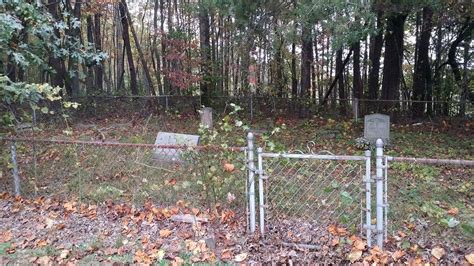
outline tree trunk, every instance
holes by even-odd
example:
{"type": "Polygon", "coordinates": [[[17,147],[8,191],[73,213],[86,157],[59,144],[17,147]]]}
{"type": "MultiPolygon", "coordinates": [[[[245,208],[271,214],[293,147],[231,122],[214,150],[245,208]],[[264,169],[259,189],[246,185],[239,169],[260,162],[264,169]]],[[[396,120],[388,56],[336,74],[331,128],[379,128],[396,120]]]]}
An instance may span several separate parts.
{"type": "Polygon", "coordinates": [[[284,40],[283,36],[279,32],[277,26],[277,21],[275,21],[275,26],[274,30],[276,38],[276,42],[275,61],[276,65],[275,82],[276,87],[277,95],[280,98],[284,96],[285,81],[285,77],[283,59],[283,54],[284,40]]]}
{"type": "Polygon", "coordinates": [[[456,52],[457,48],[462,42],[466,40],[470,40],[474,27],[474,23],[468,18],[460,30],[458,35],[451,45],[448,52],[448,63],[451,67],[456,83],[460,90],[461,102],[459,115],[464,117],[465,113],[465,101],[467,100],[469,91],[469,86],[465,87],[463,86],[463,82],[461,72],[456,57],[456,52]]]}
{"type": "MultiPolygon", "coordinates": [[[[312,79],[311,86],[312,96],[316,101],[317,96],[317,92],[316,91],[317,87],[316,82],[317,82],[316,73],[317,75],[316,71],[317,59],[315,62],[314,58],[313,49],[312,50],[312,54],[311,73],[311,81],[312,79]]],[[[316,39],[317,34],[315,34],[314,41],[314,53],[318,54],[317,53],[317,37],[316,39]]],[[[316,33],[317,31],[317,29],[313,29],[315,30],[316,33]]]]}
{"type": "MultiPolygon", "coordinates": [[[[442,95],[441,82],[441,72],[442,50],[442,45],[443,33],[441,24],[438,21],[438,24],[436,32],[436,40],[434,50],[435,55],[434,68],[433,86],[434,88],[433,92],[434,96],[434,99],[439,101],[443,99],[442,95]]],[[[443,113],[443,111],[442,104],[435,104],[434,108],[436,113],[437,112],[443,113]]]]}
{"type": "Polygon", "coordinates": [[[200,46],[201,68],[201,79],[200,83],[201,97],[201,102],[205,107],[210,106],[210,102],[211,88],[210,83],[211,79],[210,72],[211,57],[210,42],[210,28],[208,12],[207,7],[206,8],[202,2],[200,2],[199,11],[199,20],[200,46]]]}
{"type": "MultiPolygon", "coordinates": [[[[102,52],[102,42],[101,27],[100,22],[101,24],[101,14],[98,13],[94,15],[94,26],[95,24],[94,33],[94,40],[95,48],[96,52],[102,52]]],[[[102,91],[103,89],[103,77],[104,65],[102,61],[100,62],[96,62],[95,71],[95,86],[96,86],[98,90],[102,91]]]]}
{"type": "Polygon", "coordinates": [[[292,48],[291,67],[291,79],[292,93],[292,97],[293,99],[297,97],[298,89],[298,82],[296,70],[296,45],[294,40],[292,43],[292,48]]]}
{"type": "Polygon", "coordinates": [[[122,89],[124,72],[125,72],[125,64],[124,66],[125,58],[125,48],[122,43],[123,38],[122,17],[119,10],[116,8],[114,8],[114,14],[115,36],[115,55],[116,53],[115,68],[116,87],[116,91],[120,91],[122,89]]]}
{"type": "MultiPolygon", "coordinates": [[[[87,67],[86,85],[86,89],[87,93],[94,88],[94,69],[93,71],[94,66],[93,62],[89,62],[89,64],[87,67]]],[[[86,19],[87,27],[87,36],[88,46],[92,47],[94,44],[94,36],[93,29],[94,27],[92,18],[89,14],[86,19]]]]}
{"type": "Polygon", "coordinates": [[[157,42],[158,34],[158,14],[159,2],[160,1],[156,0],[154,2],[153,24],[153,43],[152,47],[155,58],[156,65],[155,66],[155,74],[157,81],[159,94],[162,95],[164,94],[161,77],[161,60],[160,56],[157,42]]]}
{"type": "Polygon", "coordinates": [[[369,99],[377,99],[378,95],[379,85],[380,60],[383,43],[383,25],[382,14],[380,11],[377,15],[377,27],[378,33],[370,37],[370,45],[369,58],[370,64],[368,78],[368,85],[369,99]]]}
{"type": "Polygon", "coordinates": [[[133,56],[131,48],[129,33],[129,22],[127,18],[127,13],[125,7],[123,3],[125,1],[121,1],[119,4],[119,8],[121,17],[122,25],[122,35],[126,52],[127,54],[128,63],[130,74],[130,87],[132,95],[138,95],[137,78],[135,65],[133,60],[133,56]]]}
{"type": "Polygon", "coordinates": [[[470,76],[469,62],[471,54],[470,53],[470,49],[471,45],[472,35],[471,35],[469,36],[468,36],[464,43],[464,49],[463,60],[464,58],[463,67],[464,69],[462,86],[461,91],[461,98],[460,96],[461,103],[459,115],[461,116],[465,116],[466,108],[466,104],[470,99],[469,100],[470,81],[469,74],[470,76]]]}
{"type": "Polygon", "coordinates": [[[300,97],[303,98],[307,97],[309,94],[311,86],[311,65],[313,60],[312,49],[311,27],[307,25],[302,25],[302,42],[301,65],[301,85],[300,97]]]}
{"type": "Polygon", "coordinates": [[[346,102],[344,101],[345,97],[344,78],[344,68],[342,58],[343,52],[342,48],[341,48],[336,51],[336,73],[340,73],[338,80],[338,91],[340,102],[339,101],[340,107],[340,114],[344,116],[346,113],[346,107],[345,109],[346,102]]]}
{"type": "Polygon", "coordinates": [[[363,92],[361,76],[360,59],[360,41],[358,41],[353,44],[353,97],[358,99],[362,98],[362,92],[363,92]]]}
{"type": "MultiPolygon", "coordinates": [[[[426,99],[425,96],[428,90],[428,81],[431,80],[431,75],[429,57],[429,48],[431,32],[431,21],[433,13],[430,7],[424,7],[423,10],[423,21],[421,27],[421,32],[419,37],[417,40],[417,51],[415,61],[415,66],[413,78],[413,94],[412,99],[415,101],[421,101],[426,99]]],[[[425,104],[418,102],[414,102],[413,105],[412,113],[414,117],[420,117],[424,114],[425,104]]]]}
{"type": "MultiPolygon", "coordinates": [[[[351,48],[346,56],[346,57],[342,63],[342,67],[338,70],[340,71],[336,71],[336,75],[334,79],[326,92],[324,97],[322,101],[322,105],[326,105],[324,104],[326,103],[328,98],[333,90],[336,84],[339,80],[339,79],[343,78],[343,72],[349,60],[352,53],[352,49],[351,48]]],[[[332,61],[331,64],[332,66],[332,61]]]]}
{"type": "MultiPolygon", "coordinates": [[[[71,91],[70,95],[73,97],[79,96],[80,89],[79,70],[79,63],[77,59],[70,56],[69,59],[69,72],[71,75],[71,91]]],[[[72,17],[78,21],[82,20],[81,19],[81,2],[75,2],[74,9],[72,9],[70,0],[66,0],[66,6],[72,13],[72,17]]],[[[71,29],[71,33],[72,41],[75,43],[76,47],[80,47],[81,29],[80,27],[72,27],[71,18],[69,22],[71,29]]]]}
{"type": "Polygon", "coordinates": [[[134,39],[135,45],[136,46],[143,69],[144,73],[149,85],[151,95],[156,95],[156,92],[154,88],[153,81],[151,78],[150,72],[146,61],[137,35],[134,29],[130,14],[126,3],[126,0],[121,1],[125,11],[126,11],[127,19],[130,25],[129,25],[134,39]]]}
{"type": "Polygon", "coordinates": [[[170,84],[166,74],[166,71],[168,71],[168,65],[166,57],[166,40],[164,28],[165,17],[165,13],[164,0],[160,0],[160,28],[162,36],[161,41],[162,66],[163,70],[165,74],[163,78],[163,94],[167,95],[168,93],[169,95],[169,84],[170,84]]]}
{"type": "MultiPolygon", "coordinates": [[[[382,91],[382,100],[399,100],[400,88],[402,76],[403,49],[404,33],[404,24],[408,14],[401,13],[397,13],[387,17],[387,28],[385,38],[385,50],[383,74],[382,91]]],[[[399,104],[389,103],[384,106],[389,108],[393,106],[397,106],[399,104]]]]}

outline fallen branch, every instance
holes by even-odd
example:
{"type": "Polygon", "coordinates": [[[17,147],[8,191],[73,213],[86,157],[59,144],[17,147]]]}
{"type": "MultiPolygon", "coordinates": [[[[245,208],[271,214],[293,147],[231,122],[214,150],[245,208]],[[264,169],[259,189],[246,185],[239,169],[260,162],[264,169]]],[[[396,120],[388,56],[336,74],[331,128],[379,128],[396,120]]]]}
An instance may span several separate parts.
{"type": "Polygon", "coordinates": [[[310,249],[319,250],[322,248],[319,245],[303,244],[290,243],[286,242],[282,242],[282,245],[286,247],[289,247],[301,249],[310,249]]]}

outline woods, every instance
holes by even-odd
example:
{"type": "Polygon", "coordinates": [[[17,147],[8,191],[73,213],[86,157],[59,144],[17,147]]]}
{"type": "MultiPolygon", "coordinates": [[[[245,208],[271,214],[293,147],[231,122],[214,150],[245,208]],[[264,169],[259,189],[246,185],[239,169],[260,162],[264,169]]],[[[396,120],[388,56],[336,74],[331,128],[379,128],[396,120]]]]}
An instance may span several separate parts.
{"type": "Polygon", "coordinates": [[[473,122],[473,1],[401,0],[63,0],[1,0],[0,5],[0,243],[0,264],[158,264],[162,265],[223,264],[370,264],[474,264],[474,207],[471,199],[474,185],[473,122]]]}
{"type": "Polygon", "coordinates": [[[328,98],[339,100],[341,112],[346,108],[344,99],[375,99],[386,100],[384,106],[394,108],[412,100],[411,112],[415,118],[442,112],[443,101],[460,101],[461,115],[466,113],[466,103],[472,100],[472,33],[471,2],[405,1],[375,0],[367,3],[339,1],[328,3],[305,0],[293,1],[184,1],[148,0],[135,3],[129,8],[127,1],[96,0],[87,2],[69,1],[64,2],[23,0],[19,2],[5,1],[1,4],[2,50],[2,73],[13,82],[46,83],[64,88],[62,94],[68,97],[99,95],[201,95],[203,105],[212,106],[212,97],[255,95],[307,100],[322,103],[328,98]],[[256,65],[256,91],[249,91],[248,79],[250,65],[256,65]],[[342,58],[349,53],[350,57],[345,65],[342,58]]]}

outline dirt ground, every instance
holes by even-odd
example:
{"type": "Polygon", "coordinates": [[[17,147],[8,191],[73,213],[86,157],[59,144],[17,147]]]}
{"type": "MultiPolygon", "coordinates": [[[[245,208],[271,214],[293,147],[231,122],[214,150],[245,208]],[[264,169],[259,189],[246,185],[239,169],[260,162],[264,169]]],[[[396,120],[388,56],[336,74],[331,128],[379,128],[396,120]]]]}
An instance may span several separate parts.
{"type": "Polygon", "coordinates": [[[155,206],[150,203],[137,207],[109,202],[101,205],[90,205],[44,198],[26,200],[3,193],[0,200],[0,264],[65,264],[116,263],[173,264],[178,265],[198,263],[225,264],[241,263],[245,264],[278,263],[357,263],[362,264],[398,262],[414,264],[433,263],[470,265],[474,251],[472,247],[454,248],[433,243],[424,246],[412,245],[403,248],[403,240],[406,236],[401,232],[386,243],[387,249],[383,251],[377,248],[368,248],[363,240],[334,225],[324,228],[302,223],[297,224],[285,222],[273,226],[263,239],[256,233],[253,237],[246,233],[244,215],[235,213],[231,210],[215,210],[211,212],[188,207],[184,201],[166,208],[155,206]]]}

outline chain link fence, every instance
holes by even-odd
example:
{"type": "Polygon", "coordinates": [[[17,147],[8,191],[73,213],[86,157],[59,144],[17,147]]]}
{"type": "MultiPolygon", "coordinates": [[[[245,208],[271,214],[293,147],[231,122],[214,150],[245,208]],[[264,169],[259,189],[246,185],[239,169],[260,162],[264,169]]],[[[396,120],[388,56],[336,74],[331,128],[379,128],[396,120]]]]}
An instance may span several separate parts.
{"type": "Polygon", "coordinates": [[[389,235],[402,239],[402,243],[414,243],[421,247],[425,247],[435,243],[443,243],[451,244],[453,248],[460,246],[471,247],[474,239],[474,161],[464,160],[454,160],[396,157],[387,157],[386,161],[388,170],[388,188],[389,207],[387,215],[390,222],[388,227],[389,235]]]}
{"type": "MultiPolygon", "coordinates": [[[[190,147],[175,145],[160,145],[110,142],[66,141],[22,139],[4,140],[3,146],[5,151],[16,150],[16,158],[10,158],[8,152],[3,154],[3,169],[18,168],[19,191],[24,197],[43,196],[76,198],[81,201],[102,202],[107,200],[132,202],[140,204],[149,198],[162,205],[174,204],[181,199],[191,206],[210,208],[219,206],[242,210],[245,208],[246,196],[245,148],[235,147],[224,148],[209,146],[200,146],[190,147]]],[[[1,186],[3,191],[11,191],[15,185],[10,173],[5,173],[2,178],[1,186]]]]}
{"type": "MultiPolygon", "coordinates": [[[[474,113],[474,107],[471,100],[467,102],[453,101],[430,101],[363,99],[329,99],[325,105],[321,104],[321,99],[314,99],[286,98],[270,96],[214,96],[209,99],[215,116],[220,117],[232,111],[231,104],[236,104],[242,108],[241,116],[252,120],[259,117],[286,117],[291,116],[303,118],[307,118],[313,115],[320,115],[326,117],[352,117],[357,121],[365,115],[380,112],[390,114],[393,120],[412,119],[415,106],[431,117],[472,117],[474,113]]],[[[13,113],[17,117],[27,116],[36,117],[38,122],[54,121],[58,122],[65,118],[81,120],[86,118],[105,119],[127,115],[140,115],[145,117],[151,114],[158,115],[169,113],[181,114],[185,116],[197,116],[201,107],[201,96],[166,95],[162,96],[87,96],[64,99],[79,104],[78,108],[63,108],[60,102],[46,102],[40,103],[40,108],[47,107],[47,116],[38,110],[35,114],[28,105],[11,105],[6,109],[3,105],[0,110],[13,113]]]]}
{"type": "Polygon", "coordinates": [[[364,156],[345,156],[306,154],[287,154],[265,153],[260,149],[258,153],[259,193],[260,208],[259,212],[261,233],[288,243],[295,243],[309,245],[321,245],[330,239],[322,237],[327,234],[329,227],[338,228],[350,234],[364,235],[371,240],[371,208],[370,151],[364,156]]]}

